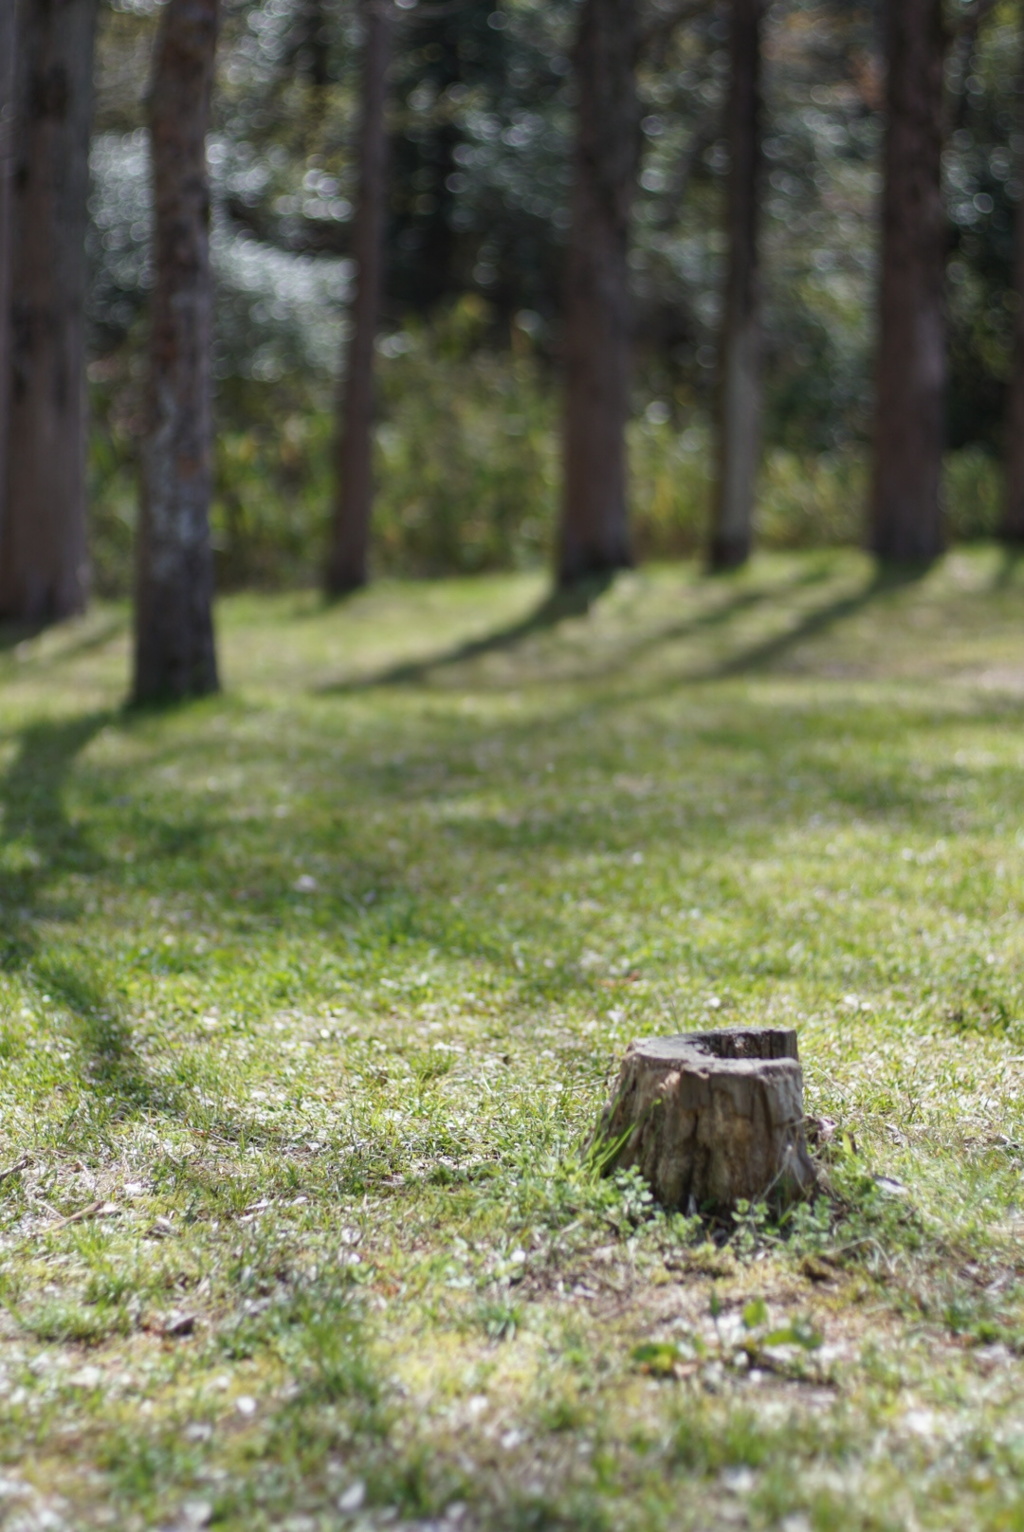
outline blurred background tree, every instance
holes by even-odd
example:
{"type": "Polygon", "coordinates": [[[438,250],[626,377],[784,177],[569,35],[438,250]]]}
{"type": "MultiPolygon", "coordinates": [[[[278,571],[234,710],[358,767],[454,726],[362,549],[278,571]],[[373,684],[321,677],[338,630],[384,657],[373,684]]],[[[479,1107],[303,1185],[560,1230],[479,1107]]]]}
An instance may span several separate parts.
{"type": "Polygon", "coordinates": [[[143,704],[216,692],[219,683],[213,624],[213,573],[209,528],[212,481],[212,391],[213,287],[210,254],[210,196],[207,145],[215,74],[221,0],[168,0],[161,13],[147,103],[153,207],[153,287],[150,314],[139,524],[136,540],[132,701],[143,704]]]}
{"type": "MultiPolygon", "coordinates": [[[[391,172],[378,360],[377,497],[371,556],[378,572],[426,573],[537,564],[553,553],[558,499],[557,392],[571,143],[569,52],[578,10],[574,0],[466,0],[459,8],[396,31],[389,114],[391,172]]],[[[330,515],[333,410],[351,300],[360,30],[351,0],[233,0],[225,16],[211,157],[217,287],[215,552],[220,587],[314,581],[321,565],[330,515]]],[[[861,541],[870,418],[884,71],[879,6],[869,0],[778,0],[765,19],[762,248],[764,439],[756,534],[764,546],[861,541]]],[[[639,558],[694,552],[706,545],[710,507],[710,433],[723,279],[729,7],[722,2],[670,33],[637,70],[644,149],[630,259],[635,349],[630,435],[634,549],[639,558]]],[[[957,113],[943,169],[951,232],[947,495],[953,536],[991,535],[999,524],[1001,422],[1012,344],[1012,224],[1020,192],[1014,93],[1019,51],[1016,9],[1006,0],[988,13],[969,55],[951,53],[947,85],[957,113]]],[[[135,502],[144,311],[150,277],[142,93],[155,24],[153,0],[108,0],[101,27],[91,246],[92,542],[98,588],[126,590],[135,502]]]]}
{"type": "Polygon", "coordinates": [[[945,69],[950,39],[942,0],[904,0],[886,7],[887,88],[881,231],[879,316],[876,367],[869,546],[882,558],[901,562],[927,561],[939,556],[945,540],[942,483],[947,364],[945,281],[947,224],[942,189],[942,157],[947,131],[945,69]]]}
{"type": "Polygon", "coordinates": [[[718,391],[715,414],[715,478],[709,546],[709,567],[716,571],[741,566],[750,555],[755,514],[762,416],[760,229],[764,161],[761,89],[764,0],[733,0],[730,12],[730,78],[727,113],[729,167],[725,225],[727,241],[726,270],[718,347],[718,391]]]}
{"type": "Polygon", "coordinates": [[[562,481],[556,571],[559,584],[566,588],[595,577],[603,579],[632,564],[626,432],[629,418],[632,357],[630,270],[634,204],[641,149],[640,114],[636,75],[641,51],[641,7],[632,0],[582,0],[572,50],[574,127],[561,345],[563,384],[562,481]]]}
{"type": "MultiPolygon", "coordinates": [[[[1024,202],[1018,200],[1014,221],[1013,250],[1013,290],[1009,293],[1013,332],[1005,414],[1003,459],[1005,480],[1000,536],[1009,544],[1024,544],[1024,202]]],[[[1020,51],[1016,84],[1015,142],[1012,147],[1012,161],[1019,181],[1024,175],[1024,8],[1020,16],[1020,51]]]]}
{"type": "Polygon", "coordinates": [[[384,239],[388,204],[387,111],[392,32],[397,18],[393,0],[362,0],[362,57],[358,144],[358,176],[352,221],[353,295],[339,398],[332,519],[325,582],[327,596],[336,597],[362,587],[368,580],[374,486],[375,362],[383,283],[384,239]]]}
{"type": "Polygon", "coordinates": [[[82,611],[88,595],[85,372],[87,277],[85,248],[88,213],[89,157],[94,98],[94,51],[99,0],[44,0],[16,6],[8,0],[15,17],[13,100],[0,104],[13,112],[13,176],[4,211],[5,266],[10,305],[4,328],[5,410],[0,426],[6,433],[0,491],[0,617],[28,623],[49,622],[82,611]]]}
{"type": "MultiPolygon", "coordinates": [[[[16,62],[17,39],[16,14],[14,5],[5,5],[0,10],[0,359],[10,356],[12,239],[12,212],[16,150],[15,134],[17,77],[16,62]]],[[[3,423],[7,421],[12,369],[0,363],[0,519],[3,515],[6,498],[6,471],[8,435],[3,423]]]]}

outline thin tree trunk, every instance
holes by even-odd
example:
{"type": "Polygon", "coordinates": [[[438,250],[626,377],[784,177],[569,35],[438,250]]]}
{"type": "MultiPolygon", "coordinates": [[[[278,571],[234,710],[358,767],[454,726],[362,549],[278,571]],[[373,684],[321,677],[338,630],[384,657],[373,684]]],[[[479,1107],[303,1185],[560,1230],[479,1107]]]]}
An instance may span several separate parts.
{"type": "Polygon", "coordinates": [[[709,564],[715,571],[742,565],[750,555],[762,416],[760,282],[758,244],[762,157],[761,136],[761,31],[766,0],[733,0],[731,24],[731,82],[728,111],[730,166],[727,199],[728,268],[724,295],[717,428],[717,473],[709,564]]]}
{"type": "MultiPolygon", "coordinates": [[[[1013,356],[1006,403],[1004,456],[1005,474],[1005,490],[1000,536],[1007,543],[1024,544],[1024,200],[1018,204],[1015,222],[1014,291],[1015,296],[1013,356]]],[[[1017,81],[1019,132],[1024,134],[1024,25],[1022,25],[1021,39],[1022,51],[1020,75],[1017,81]]],[[[1020,166],[1024,171],[1024,146],[1018,156],[1020,166]]]]}
{"type": "Polygon", "coordinates": [[[12,197],[15,157],[17,27],[15,0],[0,0],[0,526],[5,515],[9,400],[11,373],[10,340],[11,267],[12,249],[12,197]]]}
{"type": "Polygon", "coordinates": [[[632,564],[628,519],[626,429],[629,408],[630,332],[628,260],[631,208],[639,156],[639,117],[635,76],[637,24],[635,0],[583,0],[574,57],[577,127],[569,241],[564,342],[566,388],[563,443],[564,486],[558,557],[558,582],[565,587],[591,575],[610,572],[632,564]]]}
{"type": "Polygon", "coordinates": [[[209,247],[210,198],[206,143],[214,78],[219,0],[170,0],[163,12],[155,53],[150,108],[155,217],[154,244],[155,273],[146,432],[142,456],[142,497],[137,559],[134,701],[144,702],[204,694],[218,689],[218,678],[212,616],[213,570],[210,541],[212,284],[209,247]]]}
{"type": "Polygon", "coordinates": [[[13,203],[11,361],[5,507],[0,533],[0,616],[26,621],[55,620],[83,609],[87,594],[86,539],[86,432],[84,368],[88,167],[93,100],[92,72],[98,0],[23,0],[18,9],[18,123],[13,203]]]}
{"type": "Polygon", "coordinates": [[[365,28],[359,144],[359,185],[353,237],[356,283],[339,420],[334,511],[326,583],[328,595],[337,596],[365,585],[367,578],[373,490],[374,357],[383,277],[383,239],[387,199],[385,110],[391,43],[391,0],[364,0],[363,11],[365,28]]]}
{"type": "Polygon", "coordinates": [[[943,546],[941,486],[947,358],[944,284],[946,249],[946,229],[941,182],[945,35],[941,0],[887,0],[888,57],[887,122],[884,161],[880,327],[876,373],[876,412],[871,513],[871,548],[880,558],[898,561],[927,561],[939,555],[943,546]]]}

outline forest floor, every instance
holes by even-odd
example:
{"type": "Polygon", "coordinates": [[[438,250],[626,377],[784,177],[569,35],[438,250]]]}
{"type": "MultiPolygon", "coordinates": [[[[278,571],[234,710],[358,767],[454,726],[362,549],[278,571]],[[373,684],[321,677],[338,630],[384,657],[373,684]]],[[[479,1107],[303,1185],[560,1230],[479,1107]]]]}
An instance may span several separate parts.
{"type": "Polygon", "coordinates": [[[166,713],[126,713],[127,615],[113,607],[0,652],[0,1528],[15,1529],[499,1529],[1024,1529],[1024,567],[984,547],[954,554],[924,578],[878,578],[857,554],[765,558],[737,577],[708,582],[687,566],[645,570],[572,607],[546,601],[539,576],[379,587],[328,610],[313,596],[227,599],[219,612],[226,694],[166,713]],[[581,1152],[617,1059],[635,1035],[742,1022],[798,1026],[810,1112],[837,1124],[827,1147],[836,1200],[804,1208],[781,1227],[753,1208],[723,1232],[655,1212],[636,1179],[599,1180],[581,1152]]]}

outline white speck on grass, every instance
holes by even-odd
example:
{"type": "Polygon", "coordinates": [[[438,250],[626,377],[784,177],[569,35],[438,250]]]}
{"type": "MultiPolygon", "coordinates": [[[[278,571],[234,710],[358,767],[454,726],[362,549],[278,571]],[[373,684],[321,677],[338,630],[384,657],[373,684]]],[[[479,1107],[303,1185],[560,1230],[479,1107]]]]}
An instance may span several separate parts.
{"type": "Polygon", "coordinates": [[[366,1492],[365,1483],[361,1480],[356,1480],[339,1498],[337,1504],[340,1511],[349,1513],[358,1511],[365,1502],[366,1492]]]}
{"type": "Polygon", "coordinates": [[[192,1500],[184,1503],[181,1509],[181,1519],[179,1525],[183,1528],[189,1529],[206,1527],[211,1522],[213,1515],[213,1507],[209,1502],[202,1500],[192,1500]]]}
{"type": "Polygon", "coordinates": [[[940,1419],[933,1411],[923,1409],[911,1409],[903,1416],[903,1423],[906,1429],[915,1435],[924,1438],[929,1438],[939,1434],[940,1419]]]}
{"type": "Polygon", "coordinates": [[[99,1387],[104,1378],[103,1370],[96,1365],[85,1365],[69,1376],[68,1381],[72,1386],[87,1389],[93,1389],[99,1387]]]}
{"type": "Polygon", "coordinates": [[[729,1490],[738,1495],[746,1495],[753,1489],[755,1482],[755,1475],[748,1466],[726,1468],[721,1475],[722,1483],[729,1490]]]}

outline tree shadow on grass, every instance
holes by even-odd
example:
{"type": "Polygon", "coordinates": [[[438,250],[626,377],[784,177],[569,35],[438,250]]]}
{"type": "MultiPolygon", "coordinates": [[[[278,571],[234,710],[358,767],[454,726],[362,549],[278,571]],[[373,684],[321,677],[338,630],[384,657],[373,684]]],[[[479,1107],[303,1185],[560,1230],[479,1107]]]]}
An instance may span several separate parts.
{"type": "Polygon", "coordinates": [[[879,598],[900,592],[924,578],[931,566],[924,564],[896,564],[880,563],[862,588],[804,613],[786,630],[745,649],[698,673],[689,675],[687,680],[704,680],[721,679],[770,668],[787,653],[805,641],[815,637],[855,614],[879,598]]]}
{"type": "Polygon", "coordinates": [[[374,675],[345,682],[331,682],[318,689],[323,694],[336,694],[369,690],[382,686],[409,685],[424,681],[434,671],[512,648],[532,635],[555,628],[566,620],[586,615],[599,597],[611,587],[614,576],[608,574],[592,577],[567,589],[550,591],[531,612],[504,628],[464,642],[447,651],[418,660],[402,662],[374,675]]]}
{"type": "Polygon", "coordinates": [[[1016,582],[1024,563],[1024,545],[1012,543],[1003,544],[1001,552],[1002,555],[992,581],[992,589],[997,592],[1012,587],[1016,582]]]}
{"type": "Polygon", "coordinates": [[[8,972],[29,972],[34,983],[73,1016],[81,1058],[82,1083],[112,1098],[121,1110],[167,1104],[167,1093],[151,1081],[138,1057],[119,996],[105,988],[88,953],[58,958],[44,950],[37,925],[43,920],[75,918],[80,912],[70,900],[56,901],[51,896],[52,883],[73,874],[95,874],[107,867],[106,858],[91,844],[83,828],[69,818],[63,797],[76,760],[96,735],[116,718],[109,710],[68,719],[38,720],[22,730],[13,761],[0,782],[0,807],[3,811],[4,843],[14,865],[0,872],[0,966],[8,972]]]}
{"type": "MultiPolygon", "coordinates": [[[[151,1112],[185,1116],[188,1083],[176,1058],[164,1069],[153,1067],[145,1058],[134,1029],[130,1002],[101,952],[92,951],[80,936],[53,937],[47,929],[50,922],[73,923],[84,913],[73,880],[115,875],[119,869],[93,840],[87,824],[70,818],[65,804],[67,787],[83,750],[107,726],[131,727],[130,715],[115,709],[68,718],[34,720],[19,733],[12,761],[0,780],[0,810],[4,832],[0,856],[0,970],[20,975],[65,1014],[62,1023],[77,1051],[76,1074],[80,1087],[101,1101],[104,1115],[116,1120],[151,1112]]],[[[152,861],[192,856],[207,834],[205,826],[145,820],[152,861]]],[[[207,1129],[228,1138],[244,1135],[251,1141],[269,1141],[276,1136],[236,1115],[224,1120],[207,1111],[207,1129]]],[[[141,827],[137,811],[131,827],[138,833],[141,827]]]]}
{"type": "Polygon", "coordinates": [[[70,632],[62,632],[61,626],[43,622],[25,623],[6,621],[0,622],[0,654],[8,653],[48,633],[59,632],[65,641],[44,655],[31,654],[33,668],[47,667],[91,652],[103,646],[122,632],[127,625],[127,617],[116,615],[105,619],[97,625],[91,623],[83,624],[84,630],[72,628],[70,632]]]}
{"type": "Polygon", "coordinates": [[[77,962],[45,955],[32,963],[34,976],[47,993],[73,1015],[80,1057],[80,1077],[86,1085],[103,1093],[121,1114],[126,1111],[171,1105],[171,1093],[151,1079],[138,1055],[129,1023],[125,1020],[121,998],[106,989],[92,970],[84,954],[77,962]]]}
{"type": "Polygon", "coordinates": [[[35,721],[20,733],[15,756],[0,782],[0,808],[3,814],[3,837],[9,865],[0,871],[0,962],[7,968],[21,966],[35,948],[33,922],[42,916],[61,913],[50,904],[48,891],[55,878],[71,873],[94,872],[104,865],[104,859],[89,843],[80,826],[69,820],[64,803],[64,791],[76,758],[114,715],[104,710],[69,719],[35,721]]]}
{"type": "Polygon", "coordinates": [[[14,650],[21,644],[32,640],[40,636],[46,629],[47,625],[41,622],[24,623],[11,621],[2,621],[0,625],[0,653],[6,653],[14,650]]]}
{"type": "MultiPolygon", "coordinates": [[[[566,590],[550,591],[531,612],[509,625],[436,654],[398,664],[370,676],[324,685],[317,689],[321,695],[335,695],[372,690],[379,687],[423,684],[436,674],[494,653],[508,652],[535,635],[556,629],[562,622],[587,615],[597,600],[614,584],[614,575],[603,575],[590,578],[566,590]]],[[[646,651],[726,624],[741,613],[770,602],[799,587],[816,584],[828,578],[831,570],[823,563],[800,571],[789,581],[751,588],[734,585],[722,601],[712,607],[642,634],[620,645],[614,658],[600,668],[600,679],[605,679],[626,668],[646,651]]]]}

